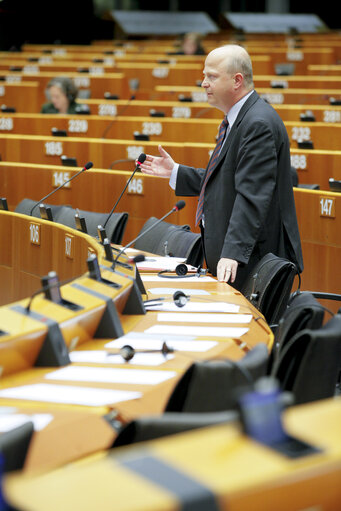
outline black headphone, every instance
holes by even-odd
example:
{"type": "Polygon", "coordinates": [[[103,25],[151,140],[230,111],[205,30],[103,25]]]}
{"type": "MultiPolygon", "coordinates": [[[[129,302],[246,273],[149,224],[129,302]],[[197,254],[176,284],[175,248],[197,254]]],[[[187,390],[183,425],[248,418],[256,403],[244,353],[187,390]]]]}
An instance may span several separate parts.
{"type": "MultiPolygon", "coordinates": [[[[178,290],[174,292],[173,296],[173,300],[174,304],[178,307],[183,307],[190,299],[190,295],[185,295],[184,291],[178,290]]],[[[144,301],[143,303],[148,306],[154,306],[159,304],[164,301],[164,297],[159,297],[161,298],[157,298],[144,301]]]]}
{"type": "Polygon", "coordinates": [[[47,85],[45,92],[49,101],[50,99],[49,89],[53,86],[56,86],[60,88],[67,98],[71,104],[76,98],[78,93],[78,89],[74,83],[70,78],[66,77],[58,77],[52,79],[47,85]]]}
{"type": "Polygon", "coordinates": [[[108,356],[114,356],[119,355],[127,362],[131,360],[136,354],[141,353],[161,353],[165,356],[170,353],[174,353],[174,348],[168,346],[166,342],[163,342],[161,349],[152,349],[140,350],[136,350],[130,345],[125,345],[121,347],[118,353],[108,353],[108,356]]]}
{"type": "Polygon", "coordinates": [[[193,274],[188,275],[188,268],[186,264],[185,263],[181,263],[177,265],[175,269],[176,275],[169,275],[170,270],[163,270],[157,273],[159,277],[176,279],[188,277],[198,277],[201,275],[206,275],[207,271],[208,270],[203,270],[201,266],[198,267],[196,273],[191,273],[193,274]]]}

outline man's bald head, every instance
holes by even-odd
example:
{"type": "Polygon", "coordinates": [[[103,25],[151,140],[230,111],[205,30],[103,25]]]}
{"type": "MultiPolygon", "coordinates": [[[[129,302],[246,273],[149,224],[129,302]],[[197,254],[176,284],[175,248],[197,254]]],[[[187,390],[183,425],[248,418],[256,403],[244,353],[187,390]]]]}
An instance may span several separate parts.
{"type": "Polygon", "coordinates": [[[247,51],[241,46],[233,44],[229,44],[217,48],[211,51],[206,57],[222,63],[226,70],[226,72],[230,74],[241,73],[244,78],[244,85],[247,90],[250,90],[254,87],[253,80],[252,64],[251,59],[247,51]]]}

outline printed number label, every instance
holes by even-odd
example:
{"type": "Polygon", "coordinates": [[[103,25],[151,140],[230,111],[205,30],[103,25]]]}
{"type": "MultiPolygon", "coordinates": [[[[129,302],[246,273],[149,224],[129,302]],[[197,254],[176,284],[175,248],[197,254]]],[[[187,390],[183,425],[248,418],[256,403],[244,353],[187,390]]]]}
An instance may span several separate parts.
{"type": "Polygon", "coordinates": [[[61,142],[56,142],[50,141],[52,142],[46,142],[45,145],[45,151],[46,155],[62,155],[63,151],[63,146],[61,142]]]}
{"type": "Polygon", "coordinates": [[[191,95],[193,102],[207,102],[207,96],[206,92],[200,91],[195,91],[191,93],[191,95]]]}
{"type": "Polygon", "coordinates": [[[169,68],[165,67],[162,67],[158,68],[154,68],[152,71],[152,75],[157,78],[164,78],[168,77],[169,72],[169,68]]]}
{"type": "Polygon", "coordinates": [[[13,119],[9,117],[5,118],[5,117],[1,118],[0,119],[0,130],[7,131],[11,131],[13,128],[13,119]]]}
{"type": "Polygon", "coordinates": [[[116,105],[106,104],[100,104],[98,107],[98,114],[101,115],[113,115],[113,116],[117,114],[117,109],[116,105]]]}
{"type": "Polygon", "coordinates": [[[191,109],[188,107],[173,107],[172,112],[172,117],[175,118],[190,118],[191,116],[191,109]]]}
{"type": "Polygon", "coordinates": [[[88,124],[87,120],[71,119],[68,123],[68,131],[71,132],[82,133],[86,133],[88,130],[88,124]]]}
{"type": "Polygon", "coordinates": [[[69,235],[66,235],[65,238],[65,253],[66,257],[71,258],[73,258],[73,237],[69,235]]]}
{"type": "Polygon", "coordinates": [[[162,133],[162,124],[159,122],[143,122],[142,125],[142,133],[146,135],[161,135],[162,133]]]}
{"type": "Polygon", "coordinates": [[[264,93],[266,94],[261,94],[262,99],[263,99],[272,104],[283,104],[284,102],[284,95],[280,93],[272,94],[274,93],[264,93]]]}
{"type": "Polygon", "coordinates": [[[143,146],[128,146],[127,149],[127,157],[134,160],[138,158],[140,154],[144,152],[144,150],[143,146]]]}
{"type": "Polygon", "coordinates": [[[74,80],[76,87],[80,88],[84,87],[85,88],[89,88],[91,83],[89,78],[87,77],[76,77],[74,80]]]}
{"type": "Polygon", "coordinates": [[[307,168],[307,160],[306,155],[292,154],[291,157],[291,165],[296,169],[302,169],[302,170],[307,168]]]}
{"type": "Polygon", "coordinates": [[[104,68],[99,66],[93,66],[95,67],[90,67],[89,70],[90,74],[95,74],[100,75],[104,74],[104,68]]]}
{"type": "Polygon", "coordinates": [[[292,52],[287,52],[287,60],[290,61],[303,61],[303,52],[299,51],[290,51],[292,52]]]}
{"type": "Polygon", "coordinates": [[[335,201],[333,198],[321,197],[320,200],[320,216],[324,216],[328,217],[335,218],[335,201]]]}
{"type": "Polygon", "coordinates": [[[30,223],[29,229],[30,231],[30,242],[33,244],[40,245],[40,224],[30,223]]]}
{"type": "Polygon", "coordinates": [[[334,111],[336,110],[325,110],[323,113],[323,121],[326,122],[333,123],[337,122],[341,122],[341,112],[340,110],[334,111]]]}
{"type": "Polygon", "coordinates": [[[292,140],[304,140],[302,141],[310,140],[311,132],[310,128],[308,127],[293,127],[292,130],[292,140]]]}
{"type": "MultiPolygon", "coordinates": [[[[57,171],[53,173],[52,178],[52,185],[53,187],[57,187],[63,185],[66,181],[70,179],[70,173],[68,172],[57,172],[57,171]]],[[[63,187],[68,188],[72,187],[71,186],[71,183],[69,182],[63,187]]]]}
{"type": "Polygon", "coordinates": [[[143,193],[143,179],[141,178],[133,178],[130,182],[128,186],[128,190],[127,193],[130,194],[137,194],[142,195],[143,193]]]}

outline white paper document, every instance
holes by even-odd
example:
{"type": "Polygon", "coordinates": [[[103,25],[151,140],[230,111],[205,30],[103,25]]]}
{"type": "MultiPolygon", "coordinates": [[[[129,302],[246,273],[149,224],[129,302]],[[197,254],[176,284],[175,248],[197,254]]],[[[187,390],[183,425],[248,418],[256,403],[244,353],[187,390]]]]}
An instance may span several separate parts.
{"type": "Polygon", "coordinates": [[[194,302],[188,301],[183,307],[179,307],[173,302],[166,301],[162,302],[155,302],[155,305],[145,304],[145,308],[148,310],[162,311],[173,312],[214,312],[237,313],[239,310],[239,306],[234,304],[230,304],[222,302],[194,302]]]}
{"type": "MultiPolygon", "coordinates": [[[[141,277],[143,281],[158,282],[163,282],[161,281],[169,282],[173,282],[176,280],[172,278],[164,276],[164,277],[159,276],[155,275],[150,275],[146,273],[141,273],[141,277]]],[[[216,282],[214,281],[216,280],[211,277],[207,276],[202,276],[198,277],[193,275],[191,276],[186,276],[178,280],[181,280],[181,282],[193,282],[197,283],[198,282],[216,282]]]]}
{"type": "MultiPolygon", "coordinates": [[[[175,291],[177,291],[178,290],[174,288],[160,287],[154,287],[156,288],[151,288],[147,290],[148,294],[169,295],[173,295],[175,291]]],[[[201,295],[209,295],[211,294],[207,291],[202,289],[182,289],[178,291],[181,291],[185,293],[185,294],[190,296],[201,295]]]]}
{"type": "Polygon", "coordinates": [[[162,353],[136,353],[132,359],[126,362],[119,353],[112,354],[108,351],[100,351],[94,350],[92,351],[74,351],[69,354],[71,362],[86,363],[121,364],[155,366],[162,365],[168,360],[174,359],[174,355],[170,354],[163,355],[162,353]]]}
{"type": "Polygon", "coordinates": [[[49,414],[36,414],[30,415],[18,413],[13,413],[9,414],[0,414],[0,432],[6,432],[16,428],[28,422],[33,422],[34,430],[39,431],[45,428],[53,419],[53,415],[49,414]]]}
{"type": "Polygon", "coordinates": [[[209,337],[239,338],[246,333],[250,329],[239,327],[229,327],[195,326],[189,326],[157,325],[153,325],[153,326],[145,330],[145,333],[150,334],[154,334],[165,335],[169,334],[178,335],[189,335],[209,337]]]}
{"type": "Polygon", "coordinates": [[[91,382],[127,384],[156,385],[174,377],[177,374],[173,371],[165,371],[122,368],[111,368],[76,366],[70,366],[54,371],[45,375],[45,379],[54,380],[81,381],[91,382]]]}
{"type": "Polygon", "coordinates": [[[136,350],[149,350],[153,349],[157,350],[161,350],[163,343],[166,342],[167,346],[177,351],[205,352],[217,345],[217,341],[207,340],[195,340],[194,336],[174,336],[165,334],[164,336],[146,334],[144,333],[132,332],[112,341],[105,345],[106,348],[114,348],[119,349],[125,345],[129,345],[136,350]]]}
{"type": "MultiPolygon", "coordinates": [[[[147,269],[151,270],[155,269],[156,271],[161,270],[165,270],[174,271],[176,267],[179,263],[183,263],[186,259],[185,258],[167,257],[152,256],[152,257],[147,256],[144,261],[137,263],[137,266],[139,270],[147,269]]],[[[187,264],[188,271],[196,271],[196,267],[187,264]]]]}
{"type": "Polygon", "coordinates": [[[22,386],[4,389],[0,391],[0,398],[4,398],[48,402],[89,406],[102,406],[124,401],[140,398],[143,395],[139,392],[116,390],[105,389],[86,387],[81,387],[62,385],[46,384],[42,383],[22,386]]]}
{"type": "Polygon", "coordinates": [[[210,323],[224,323],[228,324],[235,323],[249,323],[252,318],[252,314],[220,314],[222,313],[214,314],[204,313],[200,314],[196,313],[185,313],[181,314],[169,312],[161,312],[157,314],[157,320],[160,322],[175,322],[210,323]]]}

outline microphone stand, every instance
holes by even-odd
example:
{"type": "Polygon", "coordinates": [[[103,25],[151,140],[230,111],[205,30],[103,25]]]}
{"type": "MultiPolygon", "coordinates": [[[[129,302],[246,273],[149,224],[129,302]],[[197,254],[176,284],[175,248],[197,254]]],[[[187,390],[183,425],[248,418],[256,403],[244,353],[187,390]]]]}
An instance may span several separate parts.
{"type": "Polygon", "coordinates": [[[48,194],[37,202],[35,203],[30,212],[30,216],[32,216],[33,210],[41,203],[53,194],[63,187],[69,182],[71,181],[84,171],[87,170],[93,166],[92,162],[88,162],[83,168],[69,179],[53,190],[48,194]]]}

